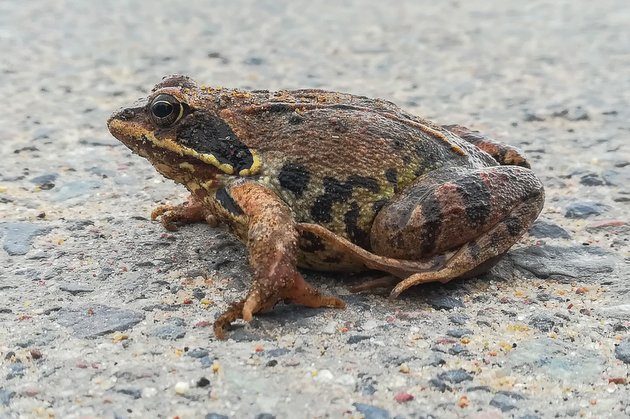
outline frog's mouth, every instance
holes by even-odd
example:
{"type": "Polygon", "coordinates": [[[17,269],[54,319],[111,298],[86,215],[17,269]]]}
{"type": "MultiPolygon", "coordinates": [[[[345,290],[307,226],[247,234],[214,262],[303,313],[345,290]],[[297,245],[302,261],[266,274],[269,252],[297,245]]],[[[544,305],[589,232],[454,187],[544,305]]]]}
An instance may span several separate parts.
{"type": "Polygon", "coordinates": [[[192,172],[197,178],[211,167],[218,169],[217,173],[222,173],[227,175],[250,176],[258,173],[261,166],[260,158],[254,150],[246,149],[250,161],[245,165],[239,164],[235,166],[231,159],[219,158],[208,150],[203,150],[203,146],[198,150],[187,146],[194,145],[195,141],[175,141],[171,136],[178,135],[173,131],[156,136],[154,127],[148,123],[135,119],[142,111],[141,107],[134,109],[128,109],[115,113],[108,121],[108,129],[114,136],[134,152],[148,159],[157,167],[158,161],[170,165],[176,164],[180,169],[192,172]]]}
{"type": "Polygon", "coordinates": [[[146,158],[162,175],[184,185],[188,185],[192,183],[202,183],[206,189],[213,189],[218,186],[217,176],[230,170],[230,168],[222,167],[216,161],[216,165],[209,156],[193,151],[187,154],[186,149],[169,139],[158,140],[152,132],[142,127],[142,125],[131,121],[120,120],[114,116],[108,120],[108,128],[112,135],[120,141],[134,153],[146,158]]]}

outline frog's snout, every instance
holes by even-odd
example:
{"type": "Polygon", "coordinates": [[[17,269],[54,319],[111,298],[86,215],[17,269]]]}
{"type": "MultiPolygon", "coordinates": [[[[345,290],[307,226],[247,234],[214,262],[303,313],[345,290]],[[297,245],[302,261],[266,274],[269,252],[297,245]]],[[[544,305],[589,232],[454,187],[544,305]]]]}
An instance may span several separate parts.
{"type": "Polygon", "coordinates": [[[107,124],[109,128],[114,120],[125,121],[129,121],[140,117],[144,112],[147,105],[147,98],[140,98],[134,102],[131,106],[123,107],[120,108],[114,112],[112,114],[108,119],[107,124]]]}
{"type": "Polygon", "coordinates": [[[110,118],[110,119],[114,118],[122,120],[130,120],[136,117],[137,115],[137,111],[136,109],[128,108],[121,108],[113,114],[110,118]]]}

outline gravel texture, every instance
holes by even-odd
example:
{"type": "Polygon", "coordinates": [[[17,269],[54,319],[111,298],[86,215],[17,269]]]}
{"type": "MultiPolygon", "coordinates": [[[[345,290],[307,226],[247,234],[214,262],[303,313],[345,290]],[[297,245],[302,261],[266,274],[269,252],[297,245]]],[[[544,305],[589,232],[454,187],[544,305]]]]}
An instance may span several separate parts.
{"type": "Polygon", "coordinates": [[[0,122],[0,418],[35,417],[87,417],[274,418],[317,417],[379,418],[626,417],[630,414],[629,150],[630,122],[630,3],[625,0],[569,1],[364,2],[260,1],[79,1],[0,1],[0,91],[3,102],[0,122]],[[280,306],[245,326],[239,323],[227,342],[216,341],[210,326],[215,317],[247,290],[250,279],[244,249],[228,233],[197,224],[172,233],[147,218],[158,203],[181,201],[184,190],[159,176],[146,161],[133,155],[106,132],[105,120],[113,110],[144,95],[163,75],[182,72],[208,84],[265,89],[317,87],[390,99],[412,112],[441,122],[465,124],[524,149],[547,188],[547,204],[537,225],[492,272],[479,278],[414,288],[392,303],[382,294],[351,294],[347,288],[361,277],[307,273],[307,278],[324,291],[339,295],[349,303],[345,311],[280,306]]]}

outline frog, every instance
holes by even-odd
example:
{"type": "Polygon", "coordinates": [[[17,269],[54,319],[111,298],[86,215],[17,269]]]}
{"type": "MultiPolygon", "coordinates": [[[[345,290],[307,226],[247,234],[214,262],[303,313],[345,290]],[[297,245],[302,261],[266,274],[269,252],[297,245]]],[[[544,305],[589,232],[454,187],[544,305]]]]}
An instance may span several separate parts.
{"type": "Polygon", "coordinates": [[[278,90],[251,90],[204,85],[185,75],[170,75],[158,82],[146,97],[113,113],[106,123],[111,134],[133,152],[148,160],[161,175],[185,187],[190,194],[182,204],[158,206],[150,215],[170,230],[195,222],[225,226],[246,246],[253,284],[243,298],[230,304],[214,321],[214,332],[219,339],[226,339],[230,325],[240,319],[249,323],[256,314],[271,310],[279,301],[310,307],[345,308],[344,300],[322,292],[306,280],[299,269],[345,273],[380,272],[385,276],[357,284],[360,291],[388,285],[392,300],[411,287],[431,282],[445,283],[457,278],[470,278],[488,271],[526,233],[544,206],[544,187],[521,150],[461,125],[443,125],[411,114],[390,101],[318,89],[278,90]]]}

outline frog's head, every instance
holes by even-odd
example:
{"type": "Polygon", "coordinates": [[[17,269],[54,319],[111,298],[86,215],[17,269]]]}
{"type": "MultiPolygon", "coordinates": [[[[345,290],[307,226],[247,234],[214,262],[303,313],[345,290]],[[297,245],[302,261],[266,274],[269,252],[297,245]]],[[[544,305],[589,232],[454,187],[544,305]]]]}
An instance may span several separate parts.
{"type": "Polygon", "coordinates": [[[191,180],[204,184],[208,187],[216,186],[217,175],[236,175],[245,176],[255,173],[259,164],[257,158],[249,148],[239,140],[227,123],[222,120],[218,114],[214,98],[206,94],[189,77],[176,75],[166,77],[154,87],[150,96],[116,112],[108,120],[108,128],[113,135],[134,152],[148,159],[160,173],[180,183],[188,184],[191,180]]]}

